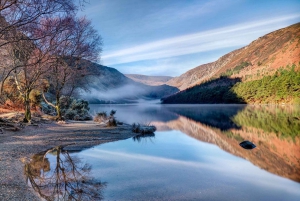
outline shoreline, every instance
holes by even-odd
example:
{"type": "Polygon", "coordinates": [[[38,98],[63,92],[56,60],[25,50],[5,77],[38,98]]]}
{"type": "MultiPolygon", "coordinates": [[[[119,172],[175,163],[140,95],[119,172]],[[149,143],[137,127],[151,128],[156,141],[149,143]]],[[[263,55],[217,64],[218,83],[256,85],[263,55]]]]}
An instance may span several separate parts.
{"type": "Polygon", "coordinates": [[[46,150],[56,146],[64,145],[68,145],[64,150],[73,151],[81,151],[104,143],[127,139],[136,135],[136,133],[131,132],[131,126],[127,124],[119,125],[116,127],[101,127],[99,124],[92,121],[69,121],[65,124],[59,124],[55,122],[51,122],[34,125],[28,125],[20,131],[4,131],[0,136],[0,196],[1,200],[28,200],[32,201],[41,199],[33,189],[27,185],[24,173],[24,167],[25,163],[29,162],[31,156],[35,154],[46,150]]]}

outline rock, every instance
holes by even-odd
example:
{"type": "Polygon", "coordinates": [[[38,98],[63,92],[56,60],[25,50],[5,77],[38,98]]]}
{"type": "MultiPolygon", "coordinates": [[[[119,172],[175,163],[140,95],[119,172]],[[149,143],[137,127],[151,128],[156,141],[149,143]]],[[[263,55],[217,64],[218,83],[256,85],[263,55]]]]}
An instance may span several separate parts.
{"type": "Polygon", "coordinates": [[[249,141],[244,141],[239,144],[239,145],[245,149],[253,149],[257,146],[256,145],[249,141]]]}

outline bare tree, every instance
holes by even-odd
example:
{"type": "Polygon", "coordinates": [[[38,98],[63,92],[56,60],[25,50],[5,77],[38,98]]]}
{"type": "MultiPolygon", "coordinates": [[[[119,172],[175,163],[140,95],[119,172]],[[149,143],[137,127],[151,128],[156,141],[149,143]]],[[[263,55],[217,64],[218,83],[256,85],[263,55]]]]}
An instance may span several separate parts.
{"type": "MultiPolygon", "coordinates": [[[[12,60],[5,68],[1,68],[1,92],[2,94],[4,84],[7,78],[13,79],[18,92],[23,97],[25,113],[24,121],[29,123],[31,119],[30,96],[31,90],[41,87],[44,79],[50,82],[55,87],[56,97],[60,97],[64,91],[68,90],[70,94],[85,80],[85,76],[91,72],[80,63],[83,59],[96,60],[101,50],[101,40],[99,35],[91,25],[91,22],[83,18],[78,19],[73,16],[75,8],[72,0],[21,0],[17,1],[1,0],[0,9],[0,19],[1,23],[0,28],[0,47],[9,44],[7,48],[12,60]]],[[[59,101],[57,101],[56,108],[59,117],[61,118],[59,106],[59,101]]]]}
{"type": "Polygon", "coordinates": [[[36,38],[31,38],[28,34],[27,38],[20,38],[14,36],[19,32],[23,32],[27,30],[29,26],[38,22],[42,18],[51,16],[55,15],[58,16],[74,14],[76,7],[73,0],[69,0],[0,0],[0,38],[5,40],[0,42],[0,47],[13,42],[18,42],[21,40],[32,40],[36,38]]]}
{"type": "Polygon", "coordinates": [[[46,37],[44,35],[40,35],[32,34],[34,27],[38,25],[41,19],[52,16],[58,16],[60,17],[70,15],[75,15],[77,8],[75,5],[73,0],[0,0],[0,42],[1,54],[4,52],[4,55],[1,55],[6,61],[0,61],[0,83],[1,81],[0,93],[2,96],[3,89],[3,85],[7,78],[11,76],[11,73],[19,68],[21,66],[17,65],[18,66],[8,65],[12,62],[7,57],[7,53],[6,49],[10,49],[14,46],[18,46],[20,43],[27,44],[31,44],[33,41],[38,40],[42,37],[46,37]]]}
{"type": "Polygon", "coordinates": [[[85,89],[88,83],[89,76],[98,74],[97,69],[90,61],[97,61],[99,58],[99,54],[101,51],[101,44],[102,44],[100,36],[95,29],[91,26],[91,22],[85,18],[73,18],[69,20],[65,30],[52,39],[51,43],[49,43],[53,50],[52,54],[55,60],[51,65],[49,70],[45,78],[51,83],[45,89],[46,92],[51,84],[55,96],[55,104],[53,104],[43,95],[45,102],[56,109],[58,120],[62,119],[62,116],[60,106],[60,99],[62,95],[71,96],[75,89],[81,88],[85,89]]]}

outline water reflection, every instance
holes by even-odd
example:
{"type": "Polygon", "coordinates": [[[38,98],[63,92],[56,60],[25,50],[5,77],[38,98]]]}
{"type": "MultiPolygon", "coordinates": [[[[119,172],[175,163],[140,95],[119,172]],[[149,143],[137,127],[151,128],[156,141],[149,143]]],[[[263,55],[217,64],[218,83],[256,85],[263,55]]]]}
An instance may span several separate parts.
{"type": "Polygon", "coordinates": [[[158,121],[165,122],[173,120],[178,118],[178,115],[162,106],[157,104],[150,104],[146,105],[142,104],[137,104],[139,105],[90,105],[90,111],[93,113],[101,112],[103,111],[110,112],[111,110],[115,110],[117,111],[115,116],[116,116],[118,120],[129,124],[136,123],[144,124],[148,124],[154,121],[158,121]]]}
{"type": "Polygon", "coordinates": [[[155,138],[155,134],[153,133],[149,134],[143,134],[137,135],[133,137],[133,140],[139,142],[139,143],[142,142],[146,142],[148,141],[153,142],[152,139],[155,138]]]}
{"type": "Polygon", "coordinates": [[[244,110],[240,111],[234,116],[232,117],[232,121],[238,125],[244,127],[250,127],[254,128],[259,129],[267,133],[275,133],[278,137],[282,138],[286,138],[286,139],[290,138],[294,139],[300,136],[300,106],[268,106],[252,105],[248,105],[244,110]]]}
{"type": "Polygon", "coordinates": [[[199,140],[215,144],[224,150],[232,154],[246,159],[258,166],[273,173],[300,182],[300,174],[296,172],[300,167],[300,106],[285,105],[281,106],[269,105],[128,105],[121,105],[101,106],[101,109],[94,105],[94,110],[106,110],[117,109],[117,118],[127,123],[139,122],[140,123],[147,122],[155,125],[158,131],[178,130],[199,140]],[[245,140],[249,140],[257,146],[252,152],[245,152],[238,144],[245,140]]]}
{"type": "MultiPolygon", "coordinates": [[[[78,155],[93,163],[93,176],[99,175],[110,184],[104,191],[104,195],[107,200],[226,200],[298,200],[300,195],[299,189],[300,185],[299,164],[300,142],[297,132],[297,120],[298,114],[296,109],[280,107],[278,109],[267,106],[223,105],[159,105],[117,106],[113,105],[106,109],[108,111],[117,109],[116,115],[119,120],[131,124],[135,122],[140,123],[146,119],[150,119],[152,124],[156,125],[158,129],[153,137],[139,136],[135,138],[106,144],[78,153],[78,155]],[[244,149],[239,144],[246,140],[253,142],[257,147],[251,150],[244,149]],[[263,124],[280,124],[282,128],[290,126],[294,129],[286,128],[282,130],[271,130],[263,124]],[[289,133],[286,138],[282,132],[289,133]],[[147,143],[152,140],[156,143],[147,143]]],[[[99,106],[99,111],[105,110],[99,106]]]]}
{"type": "Polygon", "coordinates": [[[147,122],[155,125],[158,131],[162,131],[179,130],[188,135],[201,141],[211,143],[216,145],[227,152],[246,159],[255,165],[270,172],[299,182],[300,178],[300,106],[282,105],[284,106],[266,105],[128,105],[119,105],[101,106],[101,108],[93,107],[100,111],[105,110],[117,109],[117,119],[130,124],[136,122],[140,123],[147,122]],[[246,140],[253,142],[257,147],[252,150],[245,150],[238,144],[246,140]]]}
{"type": "MultiPolygon", "coordinates": [[[[202,108],[197,111],[194,109],[183,109],[177,108],[172,111],[178,110],[179,118],[172,121],[165,122],[163,126],[174,130],[178,130],[192,137],[204,142],[212,143],[218,146],[222,149],[232,154],[246,159],[255,165],[272,173],[300,182],[300,130],[299,108],[295,107],[255,106],[248,106],[242,109],[236,107],[227,109],[220,110],[220,115],[217,110],[213,108],[210,113],[208,108],[201,116],[202,108]],[[248,140],[254,143],[258,148],[250,151],[242,148],[238,144],[245,140],[248,140]],[[224,122],[219,124],[215,123],[217,119],[224,122]],[[225,130],[223,125],[228,125],[225,130]],[[218,118],[224,116],[223,120],[218,118]],[[225,116],[226,110],[228,112],[225,116]]],[[[162,126],[162,122],[155,122],[153,123],[162,126]]]]}
{"type": "Polygon", "coordinates": [[[50,150],[36,154],[32,157],[30,163],[25,164],[24,170],[27,181],[38,194],[44,199],[48,201],[58,200],[56,201],[69,200],[103,200],[102,191],[106,184],[95,180],[91,177],[89,175],[91,171],[91,166],[86,163],[83,163],[77,156],[72,156],[66,151],[64,151],[61,145],[50,150]],[[50,157],[53,160],[49,160],[50,157]]]}
{"type": "Polygon", "coordinates": [[[227,130],[233,128],[240,128],[240,125],[236,124],[232,119],[232,118],[245,108],[245,105],[223,105],[219,104],[221,105],[198,105],[192,106],[190,105],[178,107],[174,106],[166,106],[168,107],[164,108],[170,112],[177,114],[181,116],[184,116],[195,121],[201,122],[203,124],[223,130],[227,130]]]}

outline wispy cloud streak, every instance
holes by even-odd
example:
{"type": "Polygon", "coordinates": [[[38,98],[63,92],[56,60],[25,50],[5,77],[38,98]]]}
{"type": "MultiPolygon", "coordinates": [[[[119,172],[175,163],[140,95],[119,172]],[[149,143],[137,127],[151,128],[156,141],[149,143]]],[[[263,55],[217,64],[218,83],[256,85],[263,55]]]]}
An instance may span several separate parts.
{"type": "Polygon", "coordinates": [[[246,45],[257,37],[287,25],[292,20],[300,19],[300,14],[292,14],[292,15],[257,21],[229,26],[217,29],[210,30],[187,35],[180,36],[152,42],[124,49],[108,52],[104,52],[102,58],[105,65],[113,65],[126,63],[146,60],[150,60],[166,58],[215,50],[232,47],[237,47],[246,45]]]}

